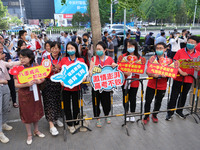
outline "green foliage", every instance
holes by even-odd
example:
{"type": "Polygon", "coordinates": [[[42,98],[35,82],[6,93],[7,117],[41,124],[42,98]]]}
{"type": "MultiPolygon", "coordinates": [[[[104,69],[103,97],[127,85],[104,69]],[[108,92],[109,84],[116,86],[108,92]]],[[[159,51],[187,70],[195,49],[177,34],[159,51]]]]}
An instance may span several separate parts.
{"type": "Polygon", "coordinates": [[[1,0],[0,1],[0,29],[8,29],[8,18],[6,17],[7,11],[7,7],[3,6],[3,4],[1,0]]]}
{"type": "Polygon", "coordinates": [[[14,16],[10,16],[10,18],[9,23],[13,24],[18,25],[22,24],[22,22],[18,17],[14,16]]]}
{"type": "Polygon", "coordinates": [[[73,16],[72,20],[72,24],[73,26],[77,26],[80,27],[81,22],[83,24],[87,23],[90,19],[88,15],[87,14],[83,14],[83,16],[81,12],[76,12],[73,16]]]}

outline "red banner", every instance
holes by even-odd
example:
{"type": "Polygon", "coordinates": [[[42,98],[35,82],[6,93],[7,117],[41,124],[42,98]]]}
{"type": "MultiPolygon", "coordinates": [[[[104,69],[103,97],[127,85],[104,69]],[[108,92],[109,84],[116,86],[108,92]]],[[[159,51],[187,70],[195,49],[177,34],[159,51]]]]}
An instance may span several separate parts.
{"type": "Polygon", "coordinates": [[[157,60],[155,59],[158,59],[154,56],[152,56],[149,60],[147,69],[147,73],[151,73],[161,75],[165,75],[166,77],[175,78],[176,78],[178,71],[179,66],[179,62],[177,61],[172,62],[172,60],[168,58],[160,58],[160,62],[159,64],[157,60]]]}
{"type": "Polygon", "coordinates": [[[132,55],[126,56],[121,55],[120,57],[119,55],[118,62],[118,69],[122,71],[123,72],[130,72],[139,74],[143,74],[145,70],[145,66],[146,60],[144,57],[140,57],[142,58],[138,60],[136,56],[130,56],[132,55]]]}

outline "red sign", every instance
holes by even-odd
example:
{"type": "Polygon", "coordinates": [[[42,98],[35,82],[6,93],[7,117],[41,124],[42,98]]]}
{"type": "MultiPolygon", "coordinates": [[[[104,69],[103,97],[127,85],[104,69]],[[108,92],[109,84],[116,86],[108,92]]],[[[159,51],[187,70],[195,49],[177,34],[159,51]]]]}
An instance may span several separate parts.
{"type": "Polygon", "coordinates": [[[172,60],[168,58],[160,58],[160,63],[158,63],[157,58],[154,56],[152,56],[149,60],[148,66],[147,69],[147,73],[151,73],[161,75],[165,75],[166,77],[175,78],[176,78],[178,71],[179,66],[179,62],[177,61],[172,62],[172,60]]]}
{"type": "Polygon", "coordinates": [[[72,19],[74,14],[63,14],[63,18],[72,19]]]}
{"type": "Polygon", "coordinates": [[[145,70],[145,66],[146,60],[144,57],[140,57],[142,58],[138,60],[136,56],[131,56],[131,55],[123,57],[123,55],[121,55],[120,57],[119,55],[118,62],[118,69],[122,71],[123,72],[130,72],[139,74],[143,74],[145,70]]]}

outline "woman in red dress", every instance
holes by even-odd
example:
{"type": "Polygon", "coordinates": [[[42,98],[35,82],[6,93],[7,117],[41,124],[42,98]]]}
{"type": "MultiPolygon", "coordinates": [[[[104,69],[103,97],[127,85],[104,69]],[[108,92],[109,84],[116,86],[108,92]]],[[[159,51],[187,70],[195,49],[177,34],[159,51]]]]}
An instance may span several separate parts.
{"type": "MultiPolygon", "coordinates": [[[[29,146],[32,142],[31,123],[33,123],[34,127],[34,135],[36,135],[39,137],[45,137],[45,135],[41,133],[38,129],[38,121],[42,118],[44,114],[41,99],[40,91],[38,89],[39,100],[37,101],[35,101],[33,91],[33,85],[36,84],[40,84],[45,80],[43,79],[38,80],[38,79],[30,81],[30,82],[22,84],[19,84],[16,78],[15,79],[15,85],[18,89],[19,87],[18,94],[18,99],[19,103],[20,115],[22,122],[25,124],[28,136],[27,139],[27,143],[29,146]]],[[[32,51],[28,49],[24,49],[19,52],[19,55],[18,55],[22,65],[26,68],[37,66],[37,64],[34,64],[34,55],[32,51]]],[[[39,89],[39,87],[36,88],[39,89]]]]}

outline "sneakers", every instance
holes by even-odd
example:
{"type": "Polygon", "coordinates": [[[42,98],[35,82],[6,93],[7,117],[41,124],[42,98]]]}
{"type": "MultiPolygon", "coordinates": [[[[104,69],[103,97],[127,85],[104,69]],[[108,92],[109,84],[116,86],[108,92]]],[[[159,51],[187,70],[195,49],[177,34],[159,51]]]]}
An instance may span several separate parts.
{"type": "Polygon", "coordinates": [[[73,126],[68,126],[68,128],[70,132],[70,133],[74,133],[75,131],[75,127],[73,126]]]}
{"type": "Polygon", "coordinates": [[[172,116],[167,114],[166,119],[164,120],[171,121],[172,117],[172,116]]]}
{"type": "Polygon", "coordinates": [[[103,127],[102,126],[101,122],[99,121],[101,120],[97,120],[96,126],[99,128],[103,127]]]}
{"type": "Polygon", "coordinates": [[[130,117],[127,117],[126,120],[128,123],[130,121],[130,117]]]}
{"type": "Polygon", "coordinates": [[[14,127],[7,125],[6,123],[2,125],[2,129],[8,131],[12,130],[13,128],[14,127]]]}
{"type": "Polygon", "coordinates": [[[52,127],[51,129],[50,127],[50,133],[54,136],[58,135],[59,133],[56,127],[52,127]]]}
{"type": "Polygon", "coordinates": [[[135,122],[135,117],[130,117],[130,122],[135,122]]]}
{"type": "Polygon", "coordinates": [[[154,123],[158,123],[158,120],[157,116],[153,115],[152,116],[152,120],[154,123]]]}
{"type": "Polygon", "coordinates": [[[186,116],[181,112],[182,113],[177,113],[176,111],[176,114],[179,118],[184,119],[186,119],[186,116]]]}
{"type": "Polygon", "coordinates": [[[0,141],[3,143],[8,143],[9,141],[9,139],[5,136],[3,132],[1,132],[0,135],[0,141]]]}
{"type": "Polygon", "coordinates": [[[63,127],[63,123],[59,120],[57,120],[56,123],[58,126],[59,127],[63,127]]]}
{"type": "Polygon", "coordinates": [[[150,117],[144,117],[144,119],[142,120],[145,126],[147,124],[150,119],[148,118],[150,117]]]}
{"type": "Polygon", "coordinates": [[[108,124],[112,123],[111,122],[111,118],[106,118],[107,125],[108,124]]]}

